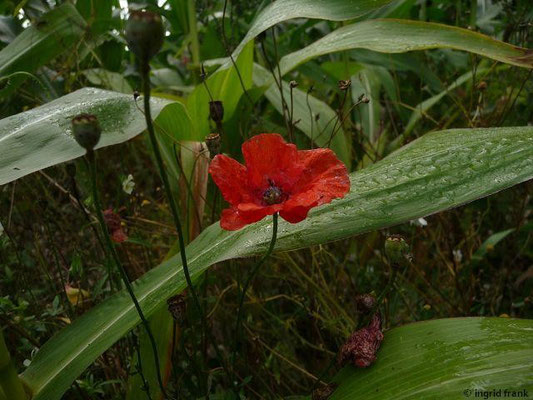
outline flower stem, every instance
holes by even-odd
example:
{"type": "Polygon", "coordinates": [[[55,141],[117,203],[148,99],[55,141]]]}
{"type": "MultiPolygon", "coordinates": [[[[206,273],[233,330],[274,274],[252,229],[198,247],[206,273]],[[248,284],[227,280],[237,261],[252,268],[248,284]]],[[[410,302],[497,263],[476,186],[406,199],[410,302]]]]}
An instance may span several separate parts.
{"type": "Polygon", "coordinates": [[[2,329],[0,329],[0,398],[7,393],[10,395],[9,400],[26,400],[28,397],[24,389],[23,383],[18,376],[17,372],[13,364],[5,342],[2,329]]]}
{"type": "Polygon", "coordinates": [[[104,217],[98,191],[96,177],[96,163],[94,151],[88,149],[87,154],[87,158],[89,162],[90,176],[91,174],[92,193],[97,216],[103,235],[103,236],[107,249],[119,271],[124,284],[133,302],[137,312],[145,329],[151,343],[155,362],[158,382],[165,399],[167,396],[164,387],[161,375],[159,358],[156,343],[148,322],[143,313],[139,303],[133,291],[132,286],[111,240],[104,217]]]}
{"type": "Polygon", "coordinates": [[[187,285],[199,314],[202,322],[203,331],[207,333],[208,338],[214,349],[217,357],[228,377],[231,377],[218,348],[211,333],[207,328],[207,323],[204,312],[193,284],[188,267],[182,226],[180,220],[176,204],[171,189],[166,171],[165,171],[162,158],[155,134],[151,116],[150,103],[150,80],[149,75],[150,67],[146,60],[142,67],[143,98],[144,104],[144,110],[147,128],[156,161],[166,194],[169,202],[175,225],[178,235],[178,239],[183,270],[187,285]]]}
{"type": "Polygon", "coordinates": [[[240,298],[239,303],[236,323],[235,328],[235,340],[234,347],[232,355],[232,370],[236,369],[235,368],[235,360],[239,339],[240,338],[241,322],[242,318],[244,301],[247,290],[251,282],[261,266],[272,253],[276,243],[278,226],[278,213],[273,214],[273,226],[272,235],[269,247],[267,251],[257,263],[253,268],[251,272],[247,278],[242,289],[240,298]]]}

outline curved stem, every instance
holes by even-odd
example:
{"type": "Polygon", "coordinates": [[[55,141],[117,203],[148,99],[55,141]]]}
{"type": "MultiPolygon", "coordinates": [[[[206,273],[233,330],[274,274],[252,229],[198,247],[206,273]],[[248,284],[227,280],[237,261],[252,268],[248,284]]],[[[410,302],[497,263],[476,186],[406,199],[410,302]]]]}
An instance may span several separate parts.
{"type": "MultiPolygon", "coordinates": [[[[139,303],[133,291],[132,286],[115,249],[109,234],[102,210],[102,207],[98,192],[96,178],[96,163],[94,151],[90,150],[86,152],[89,164],[91,178],[93,198],[97,216],[103,235],[106,246],[115,264],[119,271],[124,284],[133,302],[135,307],[148,336],[152,347],[156,368],[158,383],[165,398],[167,397],[160,371],[160,365],[156,342],[151,330],[148,322],[143,313],[139,303]]],[[[149,391],[147,391],[148,395],[149,397],[149,391]]]]}
{"type": "Polygon", "coordinates": [[[272,253],[276,243],[278,226],[278,213],[273,214],[273,228],[272,235],[269,247],[267,251],[263,256],[257,263],[253,268],[246,280],[241,292],[239,303],[236,323],[235,328],[235,340],[234,347],[232,355],[232,371],[235,367],[235,358],[237,350],[240,334],[241,323],[243,310],[244,301],[246,292],[251,282],[261,266],[272,253]]]}
{"type": "Polygon", "coordinates": [[[200,316],[203,330],[207,333],[208,338],[214,349],[217,357],[228,377],[231,376],[224,362],[219,350],[209,329],[207,329],[207,323],[204,312],[193,284],[188,267],[186,255],[183,231],[175,201],[173,196],[168,178],[163,162],[161,154],[155,134],[151,116],[150,103],[150,80],[149,75],[150,67],[146,60],[142,67],[143,96],[145,117],[148,131],[155,158],[167,197],[169,202],[175,225],[178,235],[178,239],[183,270],[187,285],[200,316]]]}

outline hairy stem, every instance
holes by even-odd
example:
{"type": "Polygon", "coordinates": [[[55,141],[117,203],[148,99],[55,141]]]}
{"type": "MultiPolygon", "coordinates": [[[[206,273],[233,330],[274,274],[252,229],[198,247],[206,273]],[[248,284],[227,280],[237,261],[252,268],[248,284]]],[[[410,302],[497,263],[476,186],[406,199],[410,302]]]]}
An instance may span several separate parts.
{"type": "Polygon", "coordinates": [[[170,206],[175,225],[178,235],[178,239],[183,270],[187,285],[200,316],[202,323],[202,329],[206,332],[220,362],[228,377],[230,376],[219,350],[210,331],[207,328],[207,323],[204,312],[193,284],[188,267],[186,255],[183,231],[176,204],[171,189],[167,174],[163,164],[161,153],[156,138],[151,116],[150,103],[150,81],[149,74],[150,68],[148,62],[144,62],[142,68],[144,107],[145,118],[150,139],[156,161],[163,184],[170,206]]]}
{"type": "Polygon", "coordinates": [[[94,151],[90,150],[87,153],[89,164],[91,178],[93,198],[97,217],[102,230],[103,236],[107,249],[119,271],[124,284],[132,300],[143,325],[151,343],[155,362],[158,382],[164,396],[167,397],[164,387],[161,375],[159,358],[156,343],[148,322],[143,313],[139,303],[133,291],[132,286],[111,240],[104,217],[98,191],[96,177],[96,163],[94,151]]]}

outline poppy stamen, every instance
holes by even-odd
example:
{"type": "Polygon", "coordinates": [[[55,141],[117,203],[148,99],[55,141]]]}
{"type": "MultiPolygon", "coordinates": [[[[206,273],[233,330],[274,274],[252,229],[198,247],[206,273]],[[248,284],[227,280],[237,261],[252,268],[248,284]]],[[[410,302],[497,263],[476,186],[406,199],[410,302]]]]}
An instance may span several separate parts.
{"type": "Polygon", "coordinates": [[[263,200],[265,204],[270,205],[279,204],[283,202],[285,197],[282,190],[278,187],[270,180],[269,181],[270,186],[263,193],[263,200]]]}

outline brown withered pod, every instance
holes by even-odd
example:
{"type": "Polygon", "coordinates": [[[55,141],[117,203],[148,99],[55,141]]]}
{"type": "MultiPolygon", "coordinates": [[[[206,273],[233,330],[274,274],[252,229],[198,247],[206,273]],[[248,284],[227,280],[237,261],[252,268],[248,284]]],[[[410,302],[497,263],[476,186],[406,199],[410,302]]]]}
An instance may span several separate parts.
{"type": "Polygon", "coordinates": [[[356,367],[362,368],[370,366],[376,359],[376,354],[383,340],[383,334],[381,328],[381,317],[378,311],[373,316],[369,325],[354,332],[340,349],[337,360],[338,366],[343,366],[349,363],[356,367]]]}

